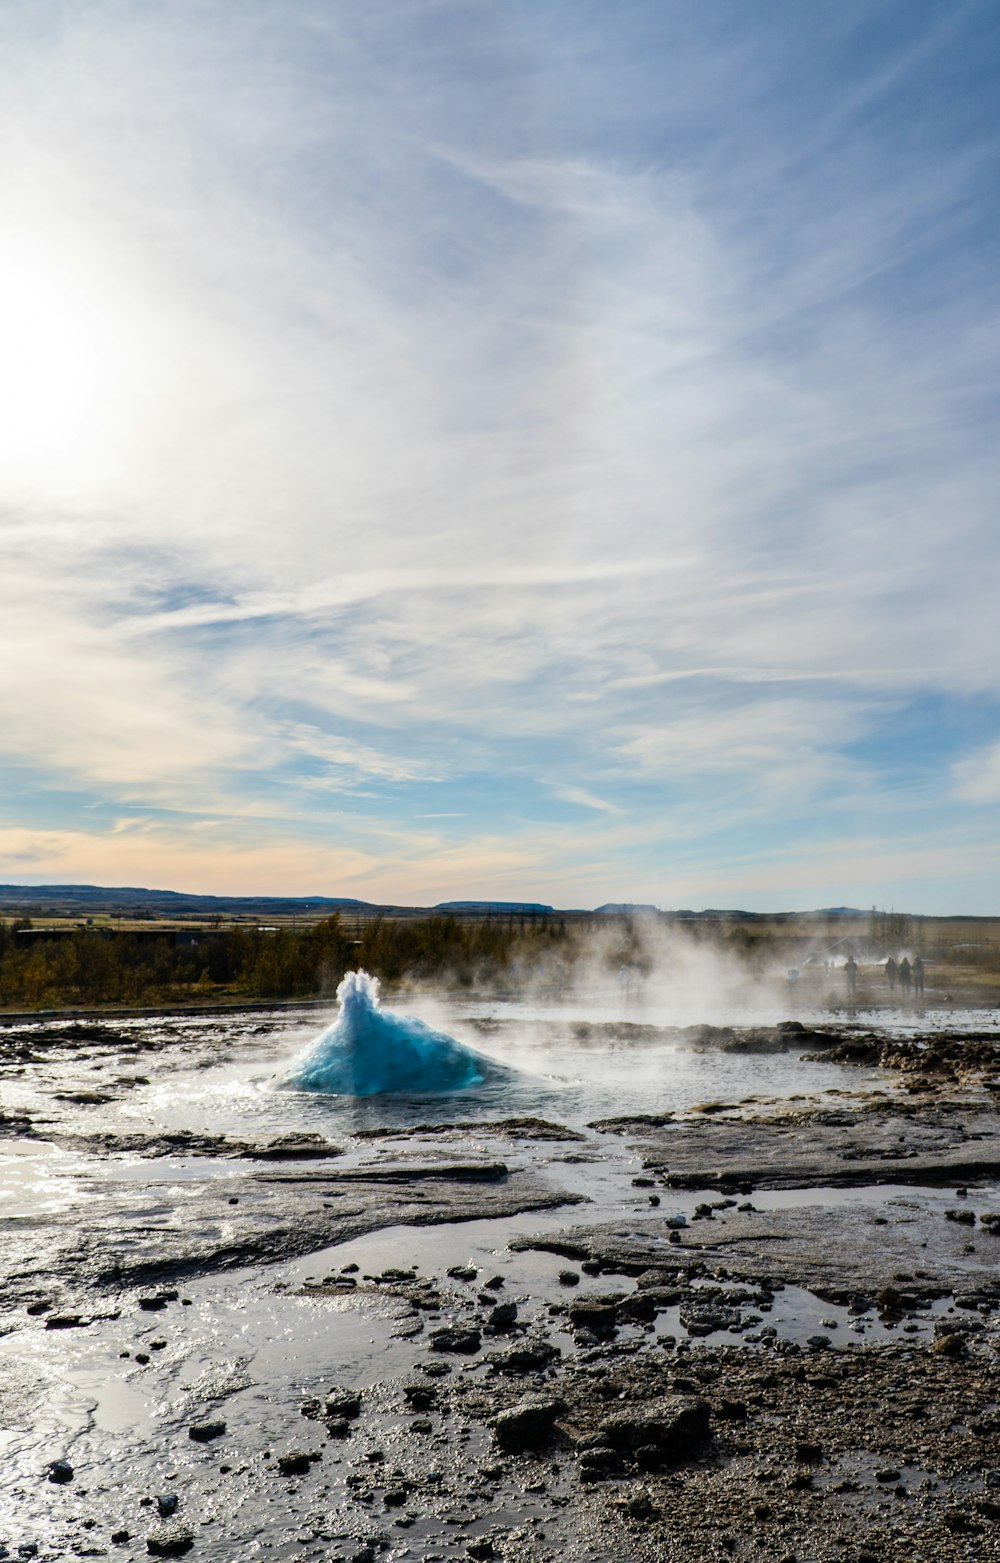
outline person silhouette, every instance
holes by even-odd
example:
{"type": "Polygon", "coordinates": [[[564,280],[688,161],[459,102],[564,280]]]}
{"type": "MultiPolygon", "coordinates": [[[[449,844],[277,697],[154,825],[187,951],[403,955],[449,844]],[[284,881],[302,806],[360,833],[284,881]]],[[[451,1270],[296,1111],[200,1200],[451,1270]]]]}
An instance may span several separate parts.
{"type": "Polygon", "coordinates": [[[915,959],[912,966],[912,975],[915,994],[923,996],[925,983],[925,969],[923,959],[918,955],[915,959]]]}
{"type": "Polygon", "coordinates": [[[885,973],[890,991],[895,991],[898,974],[898,968],[895,959],[889,955],[885,965],[885,973]]]}
{"type": "Polygon", "coordinates": [[[899,964],[898,973],[900,985],[904,996],[908,996],[910,992],[912,977],[912,969],[908,959],[905,955],[899,964]]]}
{"type": "Polygon", "coordinates": [[[853,997],[856,991],[858,966],[852,954],[850,955],[845,964],[845,975],[847,983],[847,988],[849,996],[853,997]]]}

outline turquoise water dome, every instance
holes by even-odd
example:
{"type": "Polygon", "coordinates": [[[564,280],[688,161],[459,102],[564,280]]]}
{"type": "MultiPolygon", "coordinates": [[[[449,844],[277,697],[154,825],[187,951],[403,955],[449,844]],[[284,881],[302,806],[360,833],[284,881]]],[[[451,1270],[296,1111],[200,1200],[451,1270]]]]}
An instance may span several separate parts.
{"type": "Polygon", "coordinates": [[[380,1007],[378,982],[363,971],[347,972],[336,993],[341,1010],[336,1021],[323,1033],[286,1083],[302,1090],[359,1097],[396,1093],[416,1094],[453,1092],[476,1086],[509,1073],[500,1065],[417,1019],[396,1014],[380,1007]]]}

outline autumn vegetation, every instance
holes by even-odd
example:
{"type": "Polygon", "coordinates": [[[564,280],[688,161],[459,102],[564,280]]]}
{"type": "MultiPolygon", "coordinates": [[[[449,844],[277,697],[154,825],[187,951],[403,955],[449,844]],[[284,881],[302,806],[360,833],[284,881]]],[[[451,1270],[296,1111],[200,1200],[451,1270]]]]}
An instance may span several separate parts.
{"type": "Polygon", "coordinates": [[[83,927],[48,937],[34,937],[23,919],[0,925],[0,1007],[24,1009],[106,1005],[135,1005],[222,1000],[318,998],[331,995],[347,969],[359,966],[393,985],[403,979],[441,981],[466,987],[478,981],[495,981],[520,960],[538,961],[540,950],[565,937],[565,925],[556,920],[469,921],[445,915],[397,921],[375,916],[351,937],[337,914],[308,927],[262,928],[238,926],[200,931],[178,937],[174,929],[135,932],[83,927]]]}

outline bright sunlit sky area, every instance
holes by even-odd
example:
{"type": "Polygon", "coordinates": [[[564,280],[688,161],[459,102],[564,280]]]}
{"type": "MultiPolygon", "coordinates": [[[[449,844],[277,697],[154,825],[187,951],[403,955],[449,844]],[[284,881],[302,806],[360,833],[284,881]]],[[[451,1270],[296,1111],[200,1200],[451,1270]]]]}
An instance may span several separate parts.
{"type": "Polygon", "coordinates": [[[458,898],[774,909],[871,904],[925,913],[1000,913],[999,120],[1000,12],[993,0],[702,0],[239,0],[10,0],[0,11],[0,877],[4,882],[130,884],[212,893],[321,894],[423,904],[458,898]]]}

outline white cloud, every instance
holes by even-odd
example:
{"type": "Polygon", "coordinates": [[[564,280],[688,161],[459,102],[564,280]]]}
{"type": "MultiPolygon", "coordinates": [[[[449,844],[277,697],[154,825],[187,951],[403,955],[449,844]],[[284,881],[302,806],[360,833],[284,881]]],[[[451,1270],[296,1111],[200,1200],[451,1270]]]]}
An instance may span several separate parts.
{"type": "Polygon", "coordinates": [[[957,763],[953,771],[955,797],[961,801],[975,805],[986,805],[1000,803],[1000,740],[957,763]]]}
{"type": "Polygon", "coordinates": [[[625,811],[617,805],[597,796],[585,788],[569,785],[553,785],[552,790],[555,797],[576,806],[612,815],[622,815],[625,811]]]}
{"type": "MultiPolygon", "coordinates": [[[[877,761],[853,756],[908,699],[997,692],[994,649],[996,456],[982,414],[998,347],[996,299],[985,276],[894,309],[891,279],[927,266],[931,233],[971,268],[960,231],[982,175],[977,154],[929,150],[903,168],[868,143],[858,113],[931,57],[926,49],[860,76],[809,117],[810,135],[774,138],[773,62],[752,28],[727,41],[682,23],[654,101],[619,101],[621,136],[582,135],[569,108],[613,89],[570,36],[544,39],[527,18],[471,17],[465,46],[434,31],[434,7],[341,12],[252,1],[232,23],[198,6],[46,11],[47,29],[7,16],[9,90],[0,127],[15,155],[0,183],[6,221],[87,327],[74,374],[100,359],[100,420],[61,452],[1,454],[5,612],[0,620],[0,749],[9,761],[119,801],[264,821],[273,835],[321,818],[345,833],[344,796],[392,797],[378,827],[405,840],[413,795],[480,775],[505,778],[512,807],[531,815],[532,793],[629,822],[658,842],[660,802],[618,801],[619,783],[669,784],[690,831],[712,834],[722,786],[736,820],[740,787],[780,835],[790,802],[883,800],[877,761]],[[494,43],[519,33],[537,45],[538,102],[563,104],[532,138],[507,111],[493,120],[465,95],[469,48],[496,109],[532,75],[494,43]],[[708,129],[700,94],[735,92],[734,117],[708,129]]],[[[580,874],[580,837],[471,849],[457,824],[439,839],[440,862],[485,875],[580,874]]],[[[997,797],[992,750],[956,770],[957,799],[978,804],[997,797]]],[[[629,845],[605,836],[585,871],[612,896],[629,845]]],[[[464,819],[474,802],[450,791],[438,817],[464,819]]],[[[428,848],[420,870],[441,883],[428,848]]]]}

